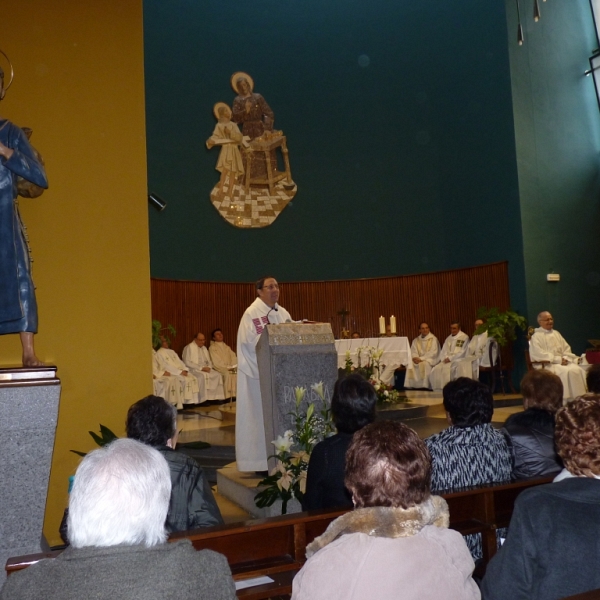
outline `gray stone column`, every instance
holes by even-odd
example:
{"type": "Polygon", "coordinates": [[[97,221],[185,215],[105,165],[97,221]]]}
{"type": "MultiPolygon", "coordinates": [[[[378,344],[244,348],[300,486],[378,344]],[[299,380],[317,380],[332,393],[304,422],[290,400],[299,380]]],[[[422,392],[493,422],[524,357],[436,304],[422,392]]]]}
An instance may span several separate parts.
{"type": "Polygon", "coordinates": [[[0,575],[0,588],[5,578],[4,564],[9,557],[46,551],[48,548],[42,533],[60,397],[60,381],[56,376],[56,366],[31,368],[0,369],[0,471],[0,563],[2,567],[0,575]]]}

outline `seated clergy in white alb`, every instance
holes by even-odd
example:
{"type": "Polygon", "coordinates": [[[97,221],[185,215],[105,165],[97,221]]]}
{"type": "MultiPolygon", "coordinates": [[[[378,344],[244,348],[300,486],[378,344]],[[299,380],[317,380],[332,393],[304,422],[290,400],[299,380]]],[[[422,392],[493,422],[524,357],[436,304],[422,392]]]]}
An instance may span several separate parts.
{"type": "Polygon", "coordinates": [[[163,398],[172,404],[178,409],[183,408],[184,391],[185,385],[178,377],[170,374],[170,372],[165,370],[160,360],[156,351],[152,349],[153,386],[154,395],[163,398]]]}
{"type": "Polygon", "coordinates": [[[430,332],[429,324],[422,322],[419,328],[420,335],[414,339],[411,345],[412,362],[407,366],[404,388],[431,388],[429,377],[432,369],[439,361],[440,346],[437,337],[430,332]]]}
{"type": "Polygon", "coordinates": [[[585,372],[578,363],[578,357],[572,353],[569,345],[559,332],[553,329],[553,318],[549,312],[545,311],[538,315],[537,320],[540,327],[536,328],[530,342],[530,358],[535,369],[545,368],[558,375],[563,384],[564,398],[575,398],[587,393],[585,372]],[[534,364],[545,362],[550,364],[534,364]]]}
{"type": "Polygon", "coordinates": [[[214,329],[211,335],[212,339],[210,343],[209,353],[212,360],[213,367],[222,375],[225,394],[227,398],[235,397],[237,393],[237,376],[236,372],[237,364],[237,356],[229,346],[223,342],[224,337],[221,329],[214,329]]]}
{"type": "Polygon", "coordinates": [[[188,372],[188,369],[175,352],[169,348],[169,341],[162,337],[162,346],[157,351],[156,356],[162,369],[170,375],[175,376],[182,382],[183,388],[183,403],[192,404],[197,404],[199,388],[197,378],[188,372]]]}
{"type": "Polygon", "coordinates": [[[205,346],[205,337],[203,333],[198,333],[192,342],[185,347],[182,354],[183,360],[185,364],[193,375],[197,378],[200,390],[199,397],[201,402],[219,400],[224,400],[225,396],[223,386],[223,382],[221,374],[213,368],[213,366],[208,349],[205,346]]]}
{"type": "MultiPolygon", "coordinates": [[[[490,345],[493,345],[492,354],[493,365],[497,358],[497,346],[494,342],[493,338],[487,336],[489,332],[485,331],[480,334],[474,334],[470,340],[465,358],[458,361],[454,364],[455,370],[452,375],[453,380],[459,377],[466,377],[477,380],[479,379],[479,367],[491,367],[489,355],[490,345]]],[[[479,327],[484,324],[483,320],[479,319],[475,321],[475,331],[479,327]]]]}
{"type": "Polygon", "coordinates": [[[451,335],[446,338],[439,357],[440,362],[433,367],[429,377],[431,386],[433,390],[441,390],[447,383],[456,378],[454,365],[465,356],[467,351],[469,338],[465,333],[461,331],[459,322],[453,322],[450,327],[451,335]]]}

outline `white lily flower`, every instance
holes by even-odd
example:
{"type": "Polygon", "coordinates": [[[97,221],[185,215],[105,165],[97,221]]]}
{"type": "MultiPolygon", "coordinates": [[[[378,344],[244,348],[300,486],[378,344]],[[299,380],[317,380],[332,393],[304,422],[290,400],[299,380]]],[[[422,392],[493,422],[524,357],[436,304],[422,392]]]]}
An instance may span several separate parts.
{"type": "Polygon", "coordinates": [[[294,389],[296,401],[296,404],[298,407],[301,403],[307,391],[305,387],[297,386],[294,389]]]}
{"type": "Polygon", "coordinates": [[[284,436],[278,436],[277,439],[271,442],[275,447],[278,453],[284,452],[288,452],[293,444],[293,433],[289,430],[284,433],[284,436]]]}
{"type": "Polygon", "coordinates": [[[320,381],[320,382],[312,384],[311,389],[316,392],[321,399],[324,400],[324,385],[323,381],[320,381]]]}

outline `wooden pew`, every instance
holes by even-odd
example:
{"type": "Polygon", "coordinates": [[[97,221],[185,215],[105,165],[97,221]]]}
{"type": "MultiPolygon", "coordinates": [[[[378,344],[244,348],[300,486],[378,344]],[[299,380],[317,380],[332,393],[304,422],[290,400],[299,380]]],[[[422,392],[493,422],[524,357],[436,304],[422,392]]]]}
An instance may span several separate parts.
{"type": "MultiPolygon", "coordinates": [[[[225,554],[236,582],[266,574],[273,579],[273,583],[239,590],[237,596],[246,600],[257,600],[291,593],[292,580],[306,559],[305,554],[306,546],[325,531],[330,522],[347,511],[313,511],[263,519],[246,521],[239,523],[172,534],[169,538],[170,543],[182,539],[190,539],[196,550],[209,549],[225,554]]],[[[516,497],[526,488],[552,482],[552,477],[468,488],[441,493],[448,503],[450,510],[450,527],[464,535],[482,533],[484,567],[496,551],[495,529],[508,526],[516,497]]],[[[6,564],[6,572],[10,574],[44,558],[55,558],[61,551],[10,558],[6,564]]]]}

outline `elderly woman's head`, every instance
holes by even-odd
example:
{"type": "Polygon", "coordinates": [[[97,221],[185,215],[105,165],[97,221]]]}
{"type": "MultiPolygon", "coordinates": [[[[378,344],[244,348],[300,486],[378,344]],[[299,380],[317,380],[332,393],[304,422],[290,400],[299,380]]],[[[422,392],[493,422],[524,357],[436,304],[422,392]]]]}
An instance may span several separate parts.
{"type": "Polygon", "coordinates": [[[562,406],[563,390],[563,385],[559,377],[553,373],[547,370],[531,370],[525,375],[521,382],[521,392],[523,396],[524,409],[537,408],[545,410],[553,414],[562,406]]]}
{"type": "Polygon", "coordinates": [[[448,383],[443,389],[443,405],[451,421],[452,425],[463,428],[476,426],[490,422],[493,414],[493,397],[489,388],[480,382],[465,377],[461,377],[448,383]]]}
{"type": "Polygon", "coordinates": [[[338,380],[335,385],[331,404],[332,416],[338,432],[353,433],[374,421],[376,414],[376,408],[377,396],[373,386],[360,375],[355,374],[346,376],[338,380]]]}
{"type": "Polygon", "coordinates": [[[176,435],[176,430],[177,413],[175,407],[162,398],[154,395],[146,397],[132,405],[127,413],[126,426],[127,437],[134,439],[151,446],[166,446],[168,441],[173,441],[176,435]]]}
{"type": "Polygon", "coordinates": [[[346,455],[346,468],[345,485],[351,493],[356,508],[383,506],[407,508],[421,503],[429,497],[431,477],[431,457],[425,444],[412,429],[397,421],[383,420],[371,424],[356,432],[346,455]]]}
{"type": "Polygon", "coordinates": [[[558,410],[556,417],[555,440],[558,454],[562,459],[565,467],[572,475],[589,477],[600,476],[600,395],[595,394],[577,398],[564,407],[558,410]]]}

